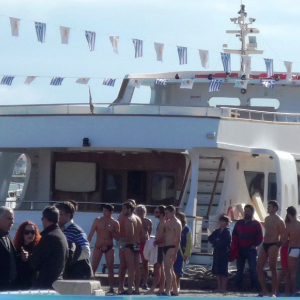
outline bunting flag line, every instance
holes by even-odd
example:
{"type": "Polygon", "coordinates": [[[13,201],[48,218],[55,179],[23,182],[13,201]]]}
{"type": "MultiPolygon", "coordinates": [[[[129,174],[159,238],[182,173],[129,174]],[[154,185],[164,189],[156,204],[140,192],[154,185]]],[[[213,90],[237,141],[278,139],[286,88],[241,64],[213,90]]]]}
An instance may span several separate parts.
{"type": "Polygon", "coordinates": [[[116,79],[109,78],[105,78],[103,81],[103,85],[105,85],[109,86],[114,87],[114,86],[116,79]]]}
{"type": "Polygon", "coordinates": [[[208,50],[200,50],[199,48],[199,54],[201,62],[202,67],[204,68],[208,68],[209,66],[209,54],[208,50]]]}
{"type": "Polygon", "coordinates": [[[2,85],[7,85],[11,86],[12,84],[12,82],[15,77],[16,76],[3,76],[3,77],[0,83],[2,85]]]}
{"type": "Polygon", "coordinates": [[[95,45],[96,33],[91,31],[85,31],[85,36],[87,40],[90,51],[94,51],[95,45]]]}
{"type": "Polygon", "coordinates": [[[136,88],[140,88],[140,86],[143,80],[141,79],[130,79],[129,84],[130,82],[130,85],[135,87],[136,88]]]}
{"type": "Polygon", "coordinates": [[[154,43],[154,48],[156,52],[157,57],[157,61],[161,61],[162,63],[163,59],[163,56],[164,44],[160,43],[154,43]]]}
{"type": "Polygon", "coordinates": [[[62,77],[53,77],[50,83],[50,85],[57,86],[61,85],[64,78],[62,77]]]}
{"type": "Polygon", "coordinates": [[[155,82],[156,85],[165,85],[163,86],[167,85],[167,81],[169,80],[166,79],[156,79],[155,82]]]}
{"type": "Polygon", "coordinates": [[[224,71],[227,73],[225,74],[230,74],[231,72],[231,63],[230,54],[228,53],[221,53],[221,57],[223,65],[224,71]]]}
{"type": "Polygon", "coordinates": [[[143,41],[138,39],[132,39],[134,45],[135,53],[135,58],[142,57],[143,55],[143,41]]]}
{"type": "Polygon", "coordinates": [[[262,80],[262,85],[267,88],[272,89],[274,88],[275,84],[275,80],[272,79],[270,80],[265,79],[267,80],[262,80]]]}
{"type": "Polygon", "coordinates": [[[90,111],[93,115],[94,113],[94,106],[92,102],[92,97],[91,93],[90,86],[88,86],[89,90],[89,99],[90,111]]]}
{"type": "Polygon", "coordinates": [[[44,23],[39,22],[35,22],[35,26],[37,38],[38,42],[44,43],[45,41],[46,28],[46,24],[44,23]]]}
{"type": "Polygon", "coordinates": [[[212,79],[210,82],[208,91],[210,92],[219,91],[224,80],[222,79],[212,79]]]}
{"type": "Polygon", "coordinates": [[[68,27],[60,26],[61,42],[61,44],[68,44],[69,40],[70,32],[70,27],[68,27]]]}
{"type": "Polygon", "coordinates": [[[114,36],[110,35],[109,38],[112,45],[113,49],[116,54],[119,54],[119,36],[114,36]]]}
{"type": "Polygon", "coordinates": [[[177,46],[177,48],[179,59],[179,63],[180,65],[185,64],[187,64],[187,47],[185,47],[177,46]]]}
{"type": "Polygon", "coordinates": [[[247,89],[248,80],[236,80],[235,83],[234,87],[242,89],[247,89]]]}
{"type": "Polygon", "coordinates": [[[192,89],[193,87],[194,79],[183,79],[181,82],[180,88],[183,89],[192,89]]]}
{"type": "Polygon", "coordinates": [[[294,62],[284,61],[284,64],[286,68],[287,72],[286,80],[291,80],[292,78],[292,63],[294,62]]]}
{"type": "Polygon", "coordinates": [[[246,75],[250,75],[251,73],[251,56],[242,55],[243,66],[244,72],[246,75]]]}
{"type": "Polygon", "coordinates": [[[37,76],[27,76],[25,80],[24,84],[28,85],[33,82],[36,77],[37,76]]]}
{"type": "Polygon", "coordinates": [[[75,83],[82,84],[87,84],[89,82],[90,78],[78,78],[75,83]]]}
{"type": "Polygon", "coordinates": [[[20,23],[20,19],[16,18],[10,17],[11,32],[12,36],[14,36],[18,37],[19,35],[19,29],[20,23]]]}
{"type": "Polygon", "coordinates": [[[265,61],[267,72],[267,76],[270,77],[274,75],[273,66],[273,59],[264,59],[265,61]]]}

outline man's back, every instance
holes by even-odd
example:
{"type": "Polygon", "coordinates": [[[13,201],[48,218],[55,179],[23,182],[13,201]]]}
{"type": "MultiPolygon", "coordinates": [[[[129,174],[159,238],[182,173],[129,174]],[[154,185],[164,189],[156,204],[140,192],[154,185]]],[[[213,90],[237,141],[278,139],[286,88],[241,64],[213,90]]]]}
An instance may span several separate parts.
{"type": "Polygon", "coordinates": [[[36,279],[33,284],[33,287],[38,288],[52,288],[52,283],[56,280],[61,278],[68,256],[68,244],[65,236],[56,224],[53,224],[45,229],[41,234],[42,238],[30,257],[29,262],[33,269],[39,273],[36,279]]]}
{"type": "Polygon", "coordinates": [[[289,240],[289,247],[293,247],[298,248],[300,247],[300,221],[296,220],[294,222],[290,223],[287,224],[286,228],[289,240]]]}

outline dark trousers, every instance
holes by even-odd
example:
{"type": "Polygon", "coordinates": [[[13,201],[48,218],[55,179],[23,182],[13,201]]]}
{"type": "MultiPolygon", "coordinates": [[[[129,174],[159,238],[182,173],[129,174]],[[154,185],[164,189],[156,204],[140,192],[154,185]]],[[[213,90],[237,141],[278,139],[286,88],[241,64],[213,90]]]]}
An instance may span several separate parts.
{"type": "Polygon", "coordinates": [[[250,249],[240,248],[239,251],[239,256],[236,261],[237,270],[235,283],[237,288],[242,288],[243,276],[244,269],[246,260],[248,262],[250,275],[251,286],[252,290],[254,288],[259,288],[259,283],[256,269],[257,263],[257,253],[256,249],[250,249]]]}
{"type": "Polygon", "coordinates": [[[87,259],[85,259],[75,262],[71,267],[67,268],[66,269],[64,275],[64,279],[91,279],[93,276],[92,268],[89,260],[87,259]]]}

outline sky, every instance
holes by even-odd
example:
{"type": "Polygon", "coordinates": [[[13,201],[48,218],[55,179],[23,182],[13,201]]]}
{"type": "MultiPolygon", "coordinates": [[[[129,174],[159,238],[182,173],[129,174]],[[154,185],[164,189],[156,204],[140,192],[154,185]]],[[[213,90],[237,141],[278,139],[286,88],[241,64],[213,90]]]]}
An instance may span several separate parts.
{"type": "MultiPolygon", "coordinates": [[[[239,40],[234,35],[226,34],[226,30],[237,29],[237,25],[230,22],[230,18],[236,17],[241,4],[241,0],[92,0],[0,0],[0,78],[4,75],[17,75],[11,86],[0,85],[0,105],[46,104],[63,103],[88,103],[88,86],[74,83],[78,77],[90,77],[90,86],[94,103],[111,103],[117,96],[122,80],[126,74],[153,73],[176,71],[207,71],[201,67],[198,49],[210,50],[209,71],[223,71],[220,55],[223,44],[228,44],[228,48],[240,48],[239,40]],[[34,25],[34,21],[47,23],[46,40],[43,44],[37,41],[34,25]],[[142,39],[144,43],[144,53],[142,58],[134,58],[134,49],[132,38],[142,39]],[[84,35],[85,30],[96,31],[96,40],[95,51],[90,51],[84,35]],[[20,18],[20,37],[11,36],[9,17],[20,18]],[[180,66],[176,46],[184,46],[188,48],[188,64],[180,66]],[[71,27],[69,45],[61,45],[59,26],[71,27]],[[157,62],[153,42],[165,43],[163,62],[157,62]],[[119,54],[115,54],[108,38],[109,34],[119,36],[119,54]],[[57,76],[66,77],[61,86],[50,86],[51,78],[57,76]],[[117,78],[115,86],[111,87],[101,85],[104,78],[117,78]],[[24,85],[26,76],[40,76],[29,85],[24,85]]],[[[265,51],[263,55],[257,55],[252,57],[252,70],[265,71],[264,57],[274,59],[274,72],[285,71],[284,60],[293,61],[293,71],[300,72],[300,21],[300,1],[290,0],[243,0],[249,17],[257,18],[253,26],[261,31],[257,36],[258,48],[265,51]]],[[[232,70],[239,70],[239,56],[232,55],[232,70]]],[[[145,102],[144,95],[138,92],[133,101],[137,103],[145,102]]]]}

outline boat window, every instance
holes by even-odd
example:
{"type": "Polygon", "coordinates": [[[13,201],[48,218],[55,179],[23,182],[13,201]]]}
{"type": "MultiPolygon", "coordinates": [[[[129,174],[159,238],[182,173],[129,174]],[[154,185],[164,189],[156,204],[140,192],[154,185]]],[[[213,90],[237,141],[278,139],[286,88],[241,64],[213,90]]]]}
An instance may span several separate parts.
{"type": "Polygon", "coordinates": [[[269,173],[268,178],[268,201],[272,200],[276,200],[277,198],[277,184],[276,173],[269,173]]]}
{"type": "Polygon", "coordinates": [[[257,193],[258,193],[263,203],[264,199],[264,173],[260,172],[249,171],[245,171],[244,173],[246,182],[248,189],[250,198],[252,199],[252,196],[257,193]]]}
{"type": "MultiPolygon", "coordinates": [[[[123,197],[122,193],[123,191],[124,174],[122,172],[114,171],[105,171],[103,175],[104,182],[103,187],[103,198],[105,203],[122,203],[123,197]]],[[[120,207],[118,207],[118,208],[120,212],[120,207]]]]}
{"type": "Polygon", "coordinates": [[[238,98],[220,97],[213,97],[208,100],[209,106],[215,107],[224,105],[225,106],[229,106],[227,105],[234,106],[240,106],[241,104],[240,99],[238,98]]]}
{"type": "Polygon", "coordinates": [[[127,199],[135,199],[136,203],[141,204],[146,204],[146,190],[147,176],[147,172],[145,171],[129,171],[127,175],[127,199]]]}
{"type": "Polygon", "coordinates": [[[279,100],[278,99],[270,98],[251,98],[249,101],[249,106],[262,107],[270,107],[275,109],[275,110],[279,108],[280,104],[279,100]]]}
{"type": "Polygon", "coordinates": [[[133,94],[131,101],[131,104],[148,104],[150,103],[151,95],[151,90],[149,86],[145,86],[141,85],[140,88],[135,88],[133,94]]]}
{"type": "Polygon", "coordinates": [[[170,174],[164,174],[160,173],[162,174],[156,174],[152,177],[151,182],[151,204],[154,205],[170,205],[174,204],[175,198],[175,176],[170,174]]]}

